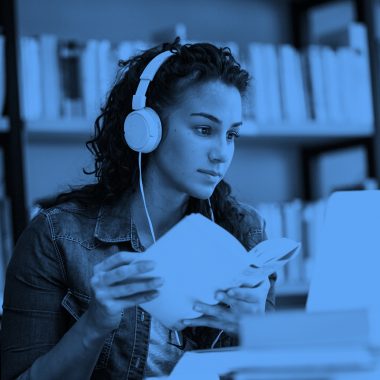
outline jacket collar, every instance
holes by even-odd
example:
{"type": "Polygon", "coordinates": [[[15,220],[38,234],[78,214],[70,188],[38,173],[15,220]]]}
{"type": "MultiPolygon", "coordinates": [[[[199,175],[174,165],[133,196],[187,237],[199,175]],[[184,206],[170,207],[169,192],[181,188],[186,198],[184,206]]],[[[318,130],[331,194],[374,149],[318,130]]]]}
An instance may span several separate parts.
{"type": "Polygon", "coordinates": [[[94,236],[102,242],[110,243],[114,243],[131,241],[133,246],[138,249],[142,246],[139,241],[135,224],[133,222],[131,213],[129,200],[132,192],[128,191],[122,196],[116,200],[111,202],[103,203],[100,208],[98,213],[94,236]]]}

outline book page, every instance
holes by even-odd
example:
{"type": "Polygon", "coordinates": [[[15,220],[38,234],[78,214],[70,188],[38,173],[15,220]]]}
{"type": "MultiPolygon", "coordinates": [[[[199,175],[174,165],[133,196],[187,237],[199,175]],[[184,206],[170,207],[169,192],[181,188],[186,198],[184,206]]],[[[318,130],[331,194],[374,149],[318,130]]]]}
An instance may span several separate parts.
{"type": "Polygon", "coordinates": [[[200,214],[193,214],[184,218],[145,252],[137,256],[136,260],[152,260],[156,262],[156,267],[150,274],[165,279],[164,285],[160,289],[160,295],[152,301],[142,304],[143,308],[167,327],[174,329],[180,320],[199,317],[201,313],[194,311],[193,306],[196,301],[211,304],[217,304],[215,297],[217,291],[226,289],[243,284],[251,277],[251,284],[255,285],[267,276],[264,264],[269,266],[270,270],[275,269],[276,255],[286,256],[290,248],[294,249],[299,244],[286,238],[289,244],[285,244],[285,252],[278,249],[282,244],[264,243],[261,250],[258,246],[249,254],[242,244],[232,235],[221,227],[200,214]],[[252,273],[258,274],[256,278],[252,277],[252,273]],[[268,255],[265,260],[261,257],[268,255]],[[251,263],[255,266],[250,268],[251,263]]]}

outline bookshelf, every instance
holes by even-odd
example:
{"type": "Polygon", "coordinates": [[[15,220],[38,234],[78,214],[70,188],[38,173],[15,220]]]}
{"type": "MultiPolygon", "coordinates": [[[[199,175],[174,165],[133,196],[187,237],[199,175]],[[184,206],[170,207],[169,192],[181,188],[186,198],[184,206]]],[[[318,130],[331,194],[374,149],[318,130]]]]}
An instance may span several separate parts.
{"type": "MultiPolygon", "coordinates": [[[[374,136],[373,124],[364,125],[362,124],[339,124],[319,123],[314,121],[310,121],[300,124],[281,123],[275,124],[262,124],[255,122],[252,118],[245,121],[240,134],[243,140],[252,141],[272,141],[281,142],[285,144],[293,142],[316,144],[318,142],[326,142],[341,141],[362,138],[370,138],[374,136]]],[[[75,140],[76,138],[81,141],[91,135],[93,131],[93,119],[80,118],[62,119],[53,120],[38,120],[25,122],[27,138],[31,140],[62,138],[66,136],[75,140]]],[[[7,120],[3,118],[0,122],[0,131],[6,130],[7,126],[7,120]]]]}
{"type": "MultiPolygon", "coordinates": [[[[51,17],[49,21],[42,20],[41,16],[29,9],[26,0],[8,1],[2,0],[1,5],[2,14],[7,15],[2,22],[8,25],[5,30],[9,44],[7,55],[11,77],[17,79],[8,86],[9,97],[17,99],[16,104],[9,104],[7,119],[0,117],[0,131],[6,133],[8,124],[13,146],[13,165],[8,158],[8,172],[19,173],[18,180],[7,179],[7,192],[13,196],[13,222],[16,239],[26,222],[26,211],[36,194],[28,194],[28,185],[23,178],[33,178],[33,170],[39,170],[37,164],[28,166],[30,173],[25,177],[23,165],[25,150],[28,152],[25,159],[30,161],[33,149],[53,144],[68,143],[79,146],[92,134],[93,118],[83,117],[27,120],[21,117],[20,102],[22,95],[18,93],[18,81],[20,73],[15,70],[17,59],[16,51],[20,37],[41,34],[54,34],[63,39],[75,39],[82,43],[91,38],[107,38],[114,43],[118,43],[126,36],[132,40],[147,40],[150,36],[146,28],[139,34],[138,29],[126,30],[123,35],[115,30],[98,29],[91,24],[86,30],[80,29],[76,13],[85,12],[87,6],[70,0],[65,6],[61,4],[58,12],[47,1],[41,0],[41,5],[50,7],[51,17]],[[61,28],[65,20],[70,20],[70,28],[61,28]],[[59,12],[62,16],[62,23],[54,22],[59,12]],[[69,7],[74,8],[71,13],[69,7]]],[[[303,159],[311,155],[303,155],[304,149],[313,148],[313,155],[318,149],[335,148],[352,144],[362,140],[368,141],[370,166],[369,176],[380,179],[379,96],[380,89],[373,43],[374,29],[371,12],[372,1],[348,1],[356,11],[356,21],[362,22],[367,26],[369,38],[369,54],[370,60],[375,122],[337,122],[306,120],[297,122],[279,121],[264,123],[255,121],[252,116],[247,116],[238,144],[242,146],[244,154],[250,155],[255,148],[262,145],[276,152],[280,150],[284,153],[277,159],[287,163],[285,167],[291,174],[287,182],[299,181],[300,187],[291,197],[309,200],[307,188],[312,174],[303,159]],[[289,156],[295,149],[297,153],[297,166],[295,169],[289,156]],[[294,177],[296,171],[301,171],[298,179],[294,177]]],[[[334,3],[334,0],[290,1],[280,2],[276,1],[262,2],[253,0],[244,4],[225,1],[221,11],[226,16],[235,5],[237,12],[244,13],[244,7],[253,12],[257,10],[256,18],[267,17],[272,21],[282,21],[273,33],[268,25],[278,25],[279,23],[269,23],[265,28],[241,26],[247,30],[244,36],[232,31],[232,40],[246,45],[257,40],[262,43],[283,44],[291,44],[299,49],[308,45],[310,36],[307,13],[313,8],[334,3]]],[[[194,38],[200,39],[203,31],[205,39],[214,40],[219,37],[225,40],[230,35],[220,28],[214,28],[212,33],[195,24],[191,24],[190,16],[185,16],[186,20],[178,20],[189,24],[189,34],[194,34],[194,38]]],[[[308,285],[302,284],[285,284],[278,287],[279,297],[305,297],[308,285]]],[[[85,13],[99,21],[104,5],[97,5],[85,13]]],[[[119,1],[114,10],[107,9],[107,17],[118,18],[123,6],[119,1]]],[[[205,6],[209,11],[217,2],[210,0],[205,6]]],[[[140,8],[137,2],[129,5],[134,12],[140,8]]],[[[162,7],[170,8],[172,4],[167,0],[162,3],[162,7]]],[[[253,16],[244,16],[243,20],[247,25],[253,16]]],[[[146,16],[148,21],[153,16],[148,12],[146,16]]],[[[177,15],[171,13],[172,17],[175,23],[177,15]]],[[[190,6],[189,14],[195,13],[190,6]]],[[[158,29],[164,25],[161,20],[158,29]]]]}
{"type": "Polygon", "coordinates": [[[373,124],[352,124],[324,123],[313,121],[309,121],[302,123],[273,123],[265,125],[257,123],[252,120],[246,120],[244,126],[241,130],[241,135],[245,137],[257,138],[280,139],[294,138],[307,139],[321,138],[326,140],[339,138],[343,140],[345,139],[370,137],[374,135],[374,131],[373,124]]]}
{"type": "Polygon", "coordinates": [[[26,135],[27,142],[40,141],[56,141],[61,140],[79,142],[85,142],[90,137],[93,132],[93,119],[74,118],[72,119],[46,120],[29,121],[25,123],[27,132],[26,135]]]}

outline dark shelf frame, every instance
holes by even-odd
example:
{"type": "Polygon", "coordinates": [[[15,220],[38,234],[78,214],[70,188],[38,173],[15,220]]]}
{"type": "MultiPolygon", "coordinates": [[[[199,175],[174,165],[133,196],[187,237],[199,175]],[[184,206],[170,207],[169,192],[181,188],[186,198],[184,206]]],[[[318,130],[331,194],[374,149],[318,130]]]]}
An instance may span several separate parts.
{"type": "Polygon", "coordinates": [[[6,96],[5,113],[9,120],[10,127],[8,132],[3,132],[0,139],[0,142],[4,151],[5,178],[6,184],[6,192],[11,202],[13,235],[13,241],[15,242],[25,227],[28,219],[27,214],[25,191],[24,168],[24,150],[23,137],[24,125],[20,115],[20,106],[18,68],[18,37],[16,21],[16,0],[0,0],[0,21],[5,39],[6,82],[6,96]]]}
{"type": "Polygon", "coordinates": [[[379,57],[377,53],[375,23],[375,11],[376,3],[380,8],[380,2],[372,0],[355,0],[357,19],[360,22],[366,24],[368,32],[368,38],[370,66],[372,85],[374,118],[375,122],[375,134],[372,140],[373,168],[374,175],[377,180],[380,181],[380,75],[379,71],[380,67],[379,57]]]}

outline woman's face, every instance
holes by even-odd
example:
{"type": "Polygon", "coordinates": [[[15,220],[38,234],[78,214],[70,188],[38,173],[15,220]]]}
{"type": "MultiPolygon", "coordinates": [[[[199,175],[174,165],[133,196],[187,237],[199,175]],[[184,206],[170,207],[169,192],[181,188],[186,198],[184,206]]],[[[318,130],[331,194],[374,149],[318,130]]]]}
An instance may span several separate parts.
{"type": "Polygon", "coordinates": [[[211,196],[216,186],[224,177],[230,165],[234,152],[234,140],[238,134],[242,119],[242,102],[240,93],[235,87],[227,85],[219,81],[214,81],[189,88],[183,95],[179,103],[172,109],[167,119],[167,134],[156,150],[152,154],[153,166],[155,171],[155,175],[160,177],[158,182],[172,189],[199,199],[206,199],[211,196]]]}

